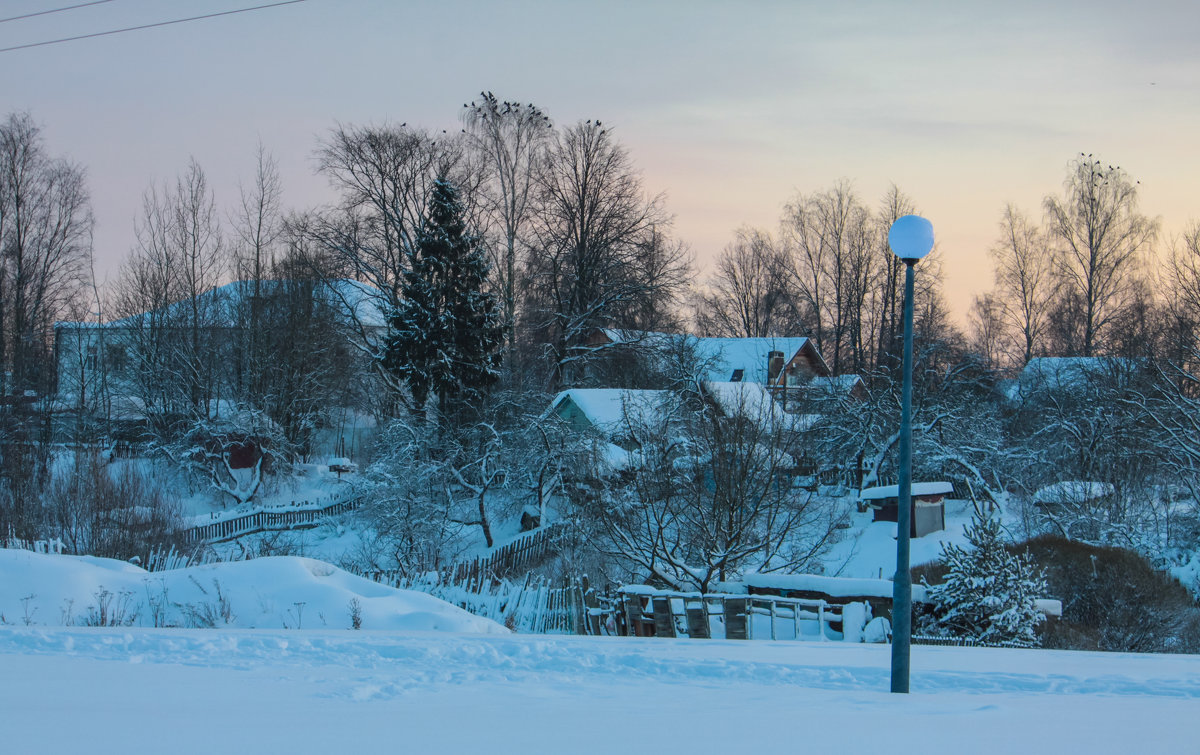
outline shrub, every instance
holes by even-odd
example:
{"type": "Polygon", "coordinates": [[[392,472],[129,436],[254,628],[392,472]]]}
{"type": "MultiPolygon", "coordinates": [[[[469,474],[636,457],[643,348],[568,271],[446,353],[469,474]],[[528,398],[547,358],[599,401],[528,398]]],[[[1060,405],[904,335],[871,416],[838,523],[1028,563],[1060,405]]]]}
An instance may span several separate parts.
{"type": "Polygon", "coordinates": [[[1048,627],[1044,639],[1045,647],[1133,652],[1197,652],[1200,648],[1200,613],[1186,589],[1168,575],[1155,571],[1149,562],[1135,552],[1123,548],[1095,546],[1069,540],[1057,535],[1042,535],[1023,544],[1045,572],[1050,595],[1063,601],[1063,618],[1048,627]]]}

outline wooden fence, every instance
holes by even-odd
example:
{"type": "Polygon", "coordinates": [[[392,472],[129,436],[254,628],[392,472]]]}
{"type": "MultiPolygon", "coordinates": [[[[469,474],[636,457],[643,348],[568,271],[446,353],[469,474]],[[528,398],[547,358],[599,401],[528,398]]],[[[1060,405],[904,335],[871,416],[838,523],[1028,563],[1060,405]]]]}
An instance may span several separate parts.
{"type": "Polygon", "coordinates": [[[425,565],[411,565],[405,569],[383,570],[363,570],[356,573],[374,581],[393,585],[412,578],[413,574],[437,572],[441,582],[462,585],[469,590],[481,589],[484,584],[528,572],[556,553],[554,546],[556,538],[565,532],[565,525],[555,523],[523,534],[511,542],[489,553],[446,565],[431,564],[425,565]]]}
{"type": "Polygon", "coordinates": [[[309,528],[317,526],[323,518],[342,514],[357,508],[363,500],[359,495],[335,499],[331,502],[316,507],[279,510],[264,510],[191,528],[184,531],[185,541],[190,544],[204,542],[218,542],[265,531],[309,528]]]}
{"type": "Polygon", "coordinates": [[[557,585],[549,580],[527,576],[521,581],[496,580],[477,572],[460,579],[443,579],[442,576],[406,578],[394,572],[362,572],[360,575],[397,588],[423,592],[446,601],[478,616],[491,619],[521,633],[600,634],[602,630],[596,596],[589,586],[587,578],[571,579],[557,585]]]}
{"type": "Polygon", "coordinates": [[[649,589],[639,585],[620,589],[622,604],[618,621],[618,633],[628,636],[687,637],[702,639],[721,637],[728,639],[819,640],[841,639],[842,621],[842,606],[830,604],[823,600],[750,595],[689,593],[649,589]]]}
{"type": "Polygon", "coordinates": [[[457,582],[483,579],[488,577],[501,578],[528,571],[544,562],[549,556],[554,555],[552,546],[556,537],[565,532],[565,524],[551,524],[531,531],[488,554],[477,557],[469,561],[460,562],[453,567],[452,580],[457,582]]]}
{"type": "Polygon", "coordinates": [[[911,638],[911,644],[916,645],[967,647],[1008,648],[1028,648],[1028,645],[1010,642],[984,642],[968,637],[950,637],[914,634],[911,638]]]}

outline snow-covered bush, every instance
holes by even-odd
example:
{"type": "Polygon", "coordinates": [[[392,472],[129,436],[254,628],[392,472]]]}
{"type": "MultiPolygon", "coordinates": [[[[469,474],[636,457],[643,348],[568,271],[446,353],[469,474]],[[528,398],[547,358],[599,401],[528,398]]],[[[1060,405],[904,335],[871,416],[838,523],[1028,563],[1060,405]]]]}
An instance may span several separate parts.
{"type": "Polygon", "coordinates": [[[1041,645],[1041,640],[1036,630],[1044,618],[1035,601],[1046,594],[1047,586],[1043,575],[1028,553],[1014,554],[1005,545],[999,520],[993,516],[977,516],[965,531],[970,548],[953,545],[945,545],[940,559],[948,569],[944,583],[929,587],[927,595],[934,607],[933,615],[924,619],[923,630],[938,635],[961,637],[987,643],[1006,643],[1031,647],[1041,645]]]}
{"type": "Polygon", "coordinates": [[[218,494],[231,496],[236,504],[248,502],[258,493],[268,475],[284,473],[295,460],[294,450],[279,426],[261,411],[244,409],[216,419],[198,419],[191,424],[178,440],[163,445],[163,449],[173,461],[200,480],[209,484],[218,494]]]}

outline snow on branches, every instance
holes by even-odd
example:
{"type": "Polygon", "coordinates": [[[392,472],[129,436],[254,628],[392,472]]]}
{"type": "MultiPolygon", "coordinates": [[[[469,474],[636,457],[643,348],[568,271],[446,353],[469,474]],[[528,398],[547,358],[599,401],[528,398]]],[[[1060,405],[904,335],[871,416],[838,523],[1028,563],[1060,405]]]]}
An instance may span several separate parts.
{"type": "Polygon", "coordinates": [[[935,634],[968,638],[987,643],[1007,643],[1028,647],[1038,646],[1042,643],[1035,629],[1044,619],[1035,602],[1046,593],[1047,586],[1041,571],[1034,563],[1028,553],[1013,554],[1005,546],[999,520],[993,516],[976,517],[965,531],[970,548],[944,545],[941,561],[950,568],[944,583],[928,587],[927,595],[936,609],[924,629],[935,634]]]}

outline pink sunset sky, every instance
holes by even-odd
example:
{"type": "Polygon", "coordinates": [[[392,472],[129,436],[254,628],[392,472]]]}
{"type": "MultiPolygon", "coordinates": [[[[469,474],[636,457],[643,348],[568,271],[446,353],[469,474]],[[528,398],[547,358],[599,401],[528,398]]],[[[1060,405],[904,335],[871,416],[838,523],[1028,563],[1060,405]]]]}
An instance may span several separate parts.
{"type": "MultiPolygon", "coordinates": [[[[51,153],[67,155],[87,168],[97,222],[95,236],[98,275],[111,278],[129,249],[145,186],[178,175],[192,155],[207,170],[222,207],[233,207],[239,178],[249,181],[259,140],[280,162],[287,207],[302,208],[331,200],[325,180],[314,175],[312,155],[319,138],[337,122],[359,124],[393,122],[457,130],[460,107],[485,88],[502,98],[536,103],[560,124],[599,117],[629,149],[651,192],[665,192],[678,236],[690,245],[703,271],[742,224],[774,229],[786,200],[847,178],[872,207],[892,182],[908,193],[936,228],[951,306],[961,317],[975,295],[991,286],[990,247],[1004,203],[1012,202],[1040,218],[1042,197],[1059,191],[1069,160],[1082,150],[1123,168],[1140,183],[1142,211],[1162,219],[1166,243],[1200,215],[1200,45],[1196,42],[1200,5],[1194,2],[946,3],[668,2],[385,2],[381,0],[309,0],[289,6],[0,54],[0,115],[27,109],[42,126],[51,153]]],[[[245,7],[265,0],[113,0],[70,11],[0,23],[0,48],[245,7]]],[[[66,0],[3,2],[4,18],[75,4],[66,0]]]]}

